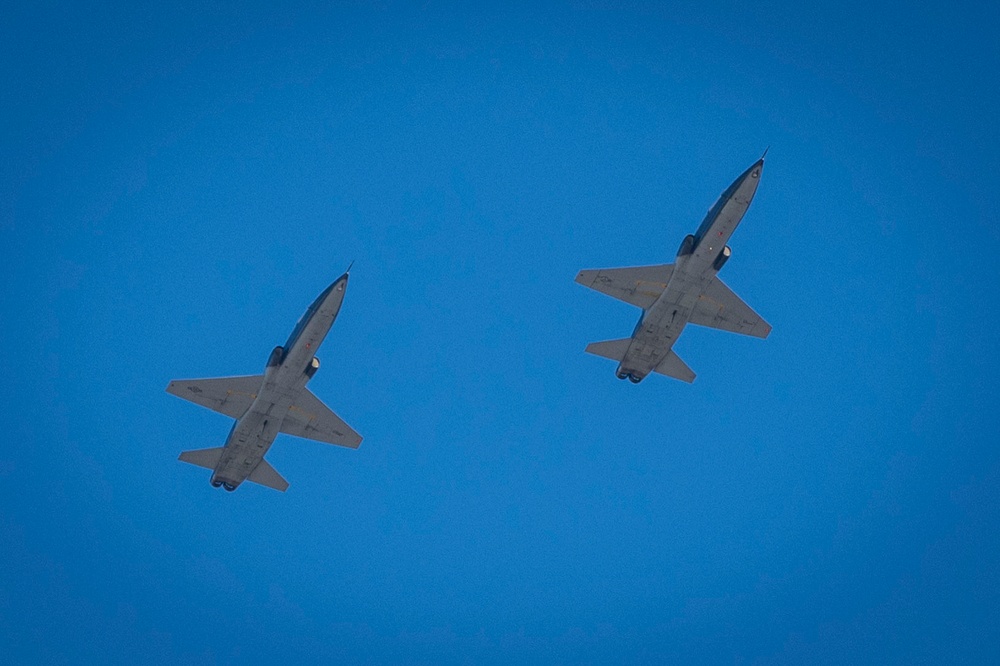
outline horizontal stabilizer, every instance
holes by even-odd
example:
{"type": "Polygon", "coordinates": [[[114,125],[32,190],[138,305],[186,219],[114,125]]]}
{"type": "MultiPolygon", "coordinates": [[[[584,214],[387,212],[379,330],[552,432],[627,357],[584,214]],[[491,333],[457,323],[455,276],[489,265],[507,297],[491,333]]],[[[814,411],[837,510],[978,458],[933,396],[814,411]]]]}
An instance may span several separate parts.
{"type": "Polygon", "coordinates": [[[674,269],[674,264],[617,268],[611,269],[594,269],[580,271],[574,280],[587,287],[644,309],[648,309],[664,291],[674,269]]]}
{"type": "Polygon", "coordinates": [[[281,426],[282,433],[322,442],[357,449],[363,438],[306,387],[290,408],[281,426]]]}
{"type": "Polygon", "coordinates": [[[262,459],[248,477],[249,481],[283,492],[288,488],[289,484],[266,460],[262,459]]]}
{"type": "Polygon", "coordinates": [[[262,375],[214,378],[174,380],[168,384],[167,392],[233,418],[241,418],[251,405],[264,380],[262,375]]]}
{"type": "Polygon", "coordinates": [[[624,357],[628,349],[631,342],[631,338],[623,338],[625,339],[610,340],[591,343],[586,348],[585,352],[620,362],[624,357]]]}
{"type": "Polygon", "coordinates": [[[674,351],[670,350],[668,354],[656,367],[654,371],[660,374],[671,377],[690,383],[694,381],[696,375],[674,351]]]}
{"type": "Polygon", "coordinates": [[[689,322],[694,324],[761,338],[766,338],[772,330],[772,326],[765,321],[724,283],[717,276],[708,286],[699,299],[689,318],[689,322]]]}
{"type": "Polygon", "coordinates": [[[218,464],[223,452],[224,447],[203,449],[187,451],[180,453],[179,460],[190,464],[209,469],[214,470],[218,464]]]}

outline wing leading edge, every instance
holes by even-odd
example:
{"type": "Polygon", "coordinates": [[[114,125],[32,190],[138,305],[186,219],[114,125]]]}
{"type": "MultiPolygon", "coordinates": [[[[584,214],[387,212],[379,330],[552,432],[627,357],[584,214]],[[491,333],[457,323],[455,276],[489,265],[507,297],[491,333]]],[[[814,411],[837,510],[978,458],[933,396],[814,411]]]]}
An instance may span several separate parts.
{"type": "Polygon", "coordinates": [[[581,270],[574,280],[587,287],[644,309],[648,309],[664,291],[674,269],[674,264],[656,265],[606,269],[581,270]]]}

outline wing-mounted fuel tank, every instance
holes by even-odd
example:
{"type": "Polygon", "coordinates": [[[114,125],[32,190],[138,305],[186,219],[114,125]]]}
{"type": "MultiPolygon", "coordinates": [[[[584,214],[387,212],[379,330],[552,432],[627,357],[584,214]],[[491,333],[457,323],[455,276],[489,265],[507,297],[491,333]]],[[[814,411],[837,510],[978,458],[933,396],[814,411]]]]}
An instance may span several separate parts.
{"type": "Polygon", "coordinates": [[[677,255],[678,258],[692,254],[695,246],[695,236],[692,234],[688,234],[683,240],[678,250],[677,255]]]}
{"type": "Polygon", "coordinates": [[[309,380],[312,378],[318,370],[320,366],[320,362],[317,357],[313,357],[309,364],[305,370],[305,374],[309,380]]]}
{"type": "Polygon", "coordinates": [[[732,253],[731,249],[727,244],[722,250],[716,258],[714,262],[712,267],[714,271],[718,272],[730,257],[732,253]]]}

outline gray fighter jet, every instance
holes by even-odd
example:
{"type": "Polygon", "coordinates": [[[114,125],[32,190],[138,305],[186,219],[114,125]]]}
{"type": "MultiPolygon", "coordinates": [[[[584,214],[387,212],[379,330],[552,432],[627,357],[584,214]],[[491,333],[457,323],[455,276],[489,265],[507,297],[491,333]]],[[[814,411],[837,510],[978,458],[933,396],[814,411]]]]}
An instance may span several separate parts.
{"type": "Polygon", "coordinates": [[[290,484],[263,458],[279,432],[355,449],[360,445],[362,437],[320,401],[305,385],[319,369],[319,361],[314,355],[329,331],[341,307],[348,281],[346,272],[319,295],[298,322],[285,345],[273,348],[263,375],[170,381],[166,391],[172,394],[237,419],[223,447],[182,452],[179,460],[213,470],[211,484],[233,492],[245,479],[284,492],[290,484]]]}
{"type": "Polygon", "coordinates": [[[718,278],[717,274],[731,255],[731,249],[726,243],[748,209],[759,183],[764,161],[763,156],[735,180],[711,208],[695,234],[686,236],[681,244],[674,264],[668,264],[611,269],[583,270],[576,276],[576,282],[641,308],[643,312],[630,338],[592,343],[585,348],[588,353],[619,361],[616,377],[638,383],[652,371],[692,383],[696,376],[671,348],[688,323],[764,338],[770,333],[771,327],[718,278]]]}

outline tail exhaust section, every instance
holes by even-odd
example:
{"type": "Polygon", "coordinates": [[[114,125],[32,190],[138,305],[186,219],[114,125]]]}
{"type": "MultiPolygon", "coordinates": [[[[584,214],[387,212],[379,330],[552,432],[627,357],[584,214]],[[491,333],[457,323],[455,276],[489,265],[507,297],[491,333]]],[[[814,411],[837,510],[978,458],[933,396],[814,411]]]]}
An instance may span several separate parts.
{"type": "MultiPolygon", "coordinates": [[[[282,492],[287,490],[289,484],[266,460],[262,459],[247,478],[247,480],[282,492]]],[[[180,453],[179,460],[194,465],[214,471],[218,465],[224,451],[224,447],[213,448],[187,451],[180,453]]],[[[224,480],[216,480],[213,476],[213,486],[225,485],[227,490],[234,490],[236,484],[230,485],[224,480]]]]}
{"type": "MultiPolygon", "coordinates": [[[[655,368],[654,372],[689,383],[693,382],[696,375],[674,351],[670,350],[668,354],[655,368]]],[[[611,340],[592,343],[587,346],[586,352],[612,360],[621,362],[625,355],[631,342],[631,337],[622,339],[611,340]]],[[[630,375],[623,374],[618,377],[624,379],[630,375]]],[[[632,381],[637,383],[641,377],[632,381]]]]}

